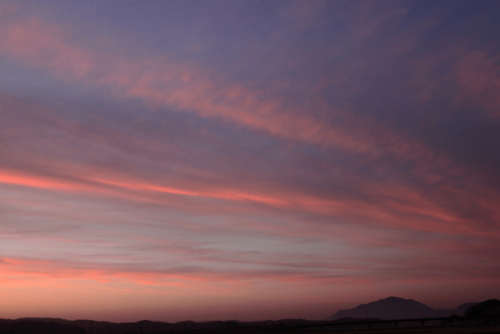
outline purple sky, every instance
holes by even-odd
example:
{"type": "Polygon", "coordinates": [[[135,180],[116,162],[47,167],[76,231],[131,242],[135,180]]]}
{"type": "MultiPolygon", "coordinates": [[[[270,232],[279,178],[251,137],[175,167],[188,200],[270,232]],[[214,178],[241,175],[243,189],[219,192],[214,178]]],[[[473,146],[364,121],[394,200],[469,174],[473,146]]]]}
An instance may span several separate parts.
{"type": "Polygon", "coordinates": [[[415,299],[435,308],[453,308],[462,303],[500,297],[500,1],[119,1],[18,1],[0,1],[0,299],[0,318],[39,316],[119,321],[158,320],[162,321],[231,319],[326,318],[341,309],[391,296],[415,299]]]}

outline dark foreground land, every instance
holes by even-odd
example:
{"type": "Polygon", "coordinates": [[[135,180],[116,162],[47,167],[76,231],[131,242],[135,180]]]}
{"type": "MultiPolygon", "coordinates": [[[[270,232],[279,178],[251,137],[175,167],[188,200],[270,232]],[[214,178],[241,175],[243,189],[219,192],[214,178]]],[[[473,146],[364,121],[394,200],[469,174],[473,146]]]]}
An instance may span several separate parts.
{"type": "Polygon", "coordinates": [[[292,319],[277,321],[255,322],[222,321],[202,323],[190,322],[169,323],[146,321],[142,321],[135,323],[121,323],[97,322],[86,320],[71,321],[60,319],[28,319],[8,320],[0,319],[0,334],[237,334],[241,333],[252,334],[399,334],[463,334],[500,333],[500,317],[484,317],[472,318],[456,317],[388,320],[372,319],[346,319],[339,321],[311,321],[292,319]]]}
{"type": "Polygon", "coordinates": [[[428,334],[473,334],[500,333],[500,325],[495,326],[481,327],[475,327],[471,326],[467,327],[443,328],[418,328],[398,329],[368,330],[357,330],[335,331],[322,331],[317,333],[322,333],[326,334],[332,333],[341,334],[345,333],[354,334],[428,334]]]}
{"type": "Polygon", "coordinates": [[[14,320],[0,319],[0,334],[237,334],[241,333],[252,334],[368,334],[423,334],[427,333],[444,334],[463,334],[500,333],[500,300],[490,299],[480,303],[466,303],[453,310],[453,315],[443,316],[442,314],[452,312],[447,310],[436,311],[425,305],[412,300],[406,300],[394,296],[368,304],[363,304],[353,309],[339,311],[334,316],[322,321],[313,321],[301,319],[289,319],[249,322],[233,321],[215,321],[205,322],[183,321],[174,323],[153,321],[147,321],[116,323],[103,321],[81,320],[72,321],[63,319],[47,318],[23,318],[14,320]],[[399,314],[399,319],[383,320],[392,318],[378,311],[382,310],[390,310],[389,314],[399,314]],[[424,317],[418,315],[423,310],[424,317]],[[345,317],[335,318],[340,314],[345,317]],[[462,317],[456,314],[463,313],[462,317]]]}

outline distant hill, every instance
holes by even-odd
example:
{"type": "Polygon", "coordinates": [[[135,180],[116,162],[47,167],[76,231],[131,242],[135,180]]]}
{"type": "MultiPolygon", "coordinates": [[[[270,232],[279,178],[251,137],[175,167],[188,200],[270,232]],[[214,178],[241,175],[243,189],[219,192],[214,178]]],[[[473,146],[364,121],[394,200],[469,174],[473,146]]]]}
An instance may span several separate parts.
{"type": "MultiPolygon", "coordinates": [[[[56,322],[54,321],[48,321],[33,319],[8,320],[4,319],[0,319],[0,333],[20,333],[41,334],[45,334],[49,333],[54,334],[82,334],[82,330],[79,326],[72,324],[68,321],[64,323],[61,321],[56,322]]],[[[61,318],[56,320],[62,320],[61,318]]]]}
{"type": "Polygon", "coordinates": [[[174,323],[142,320],[138,322],[120,323],[116,323],[104,321],[80,320],[73,321],[56,318],[21,318],[16,320],[0,319],[0,333],[19,334],[116,334],[133,333],[152,334],[156,334],[160,332],[205,331],[219,331],[226,333],[240,327],[277,327],[313,323],[315,322],[302,319],[288,319],[246,322],[241,322],[237,320],[221,321],[196,322],[192,321],[182,321],[174,323]]]}
{"type": "Polygon", "coordinates": [[[467,317],[472,317],[493,316],[500,317],[500,300],[494,299],[490,299],[474,305],[470,307],[464,312],[467,317]]]}
{"type": "Polygon", "coordinates": [[[471,307],[479,303],[475,303],[471,302],[469,303],[465,303],[459,306],[453,310],[450,312],[452,312],[451,315],[456,314],[460,316],[466,315],[465,314],[465,312],[471,307]]]}
{"type": "Polygon", "coordinates": [[[406,299],[395,297],[390,297],[366,304],[362,304],[354,308],[346,310],[340,310],[326,320],[335,320],[343,318],[376,318],[388,320],[393,319],[406,319],[417,318],[440,317],[447,317],[455,314],[463,317],[465,310],[476,303],[469,303],[463,304],[452,310],[436,310],[424,304],[411,299],[406,299]]]}
{"type": "MultiPolygon", "coordinates": [[[[68,320],[56,318],[20,318],[15,320],[5,319],[0,319],[0,333],[20,334],[24,333],[35,334],[120,334],[128,333],[155,334],[161,332],[204,331],[227,333],[239,328],[269,328],[270,332],[290,326],[309,324],[323,324],[324,320],[287,319],[260,321],[242,322],[237,320],[200,322],[188,321],[182,321],[174,323],[146,320],[135,322],[116,323],[104,321],[80,320],[68,320]]],[[[413,300],[394,297],[390,297],[374,302],[360,305],[352,309],[339,311],[326,320],[340,323],[371,321],[382,319],[388,320],[395,319],[433,317],[445,317],[455,314],[464,316],[464,311],[469,310],[472,315],[478,312],[488,314],[492,312],[500,312],[497,308],[497,300],[491,300],[481,303],[474,309],[469,308],[477,303],[465,303],[452,310],[435,310],[426,305],[413,300]]]]}
{"type": "Polygon", "coordinates": [[[334,320],[334,322],[339,323],[346,323],[355,322],[359,323],[364,322],[369,322],[381,320],[382,319],[376,318],[356,318],[344,317],[346,318],[341,318],[334,320]]]}

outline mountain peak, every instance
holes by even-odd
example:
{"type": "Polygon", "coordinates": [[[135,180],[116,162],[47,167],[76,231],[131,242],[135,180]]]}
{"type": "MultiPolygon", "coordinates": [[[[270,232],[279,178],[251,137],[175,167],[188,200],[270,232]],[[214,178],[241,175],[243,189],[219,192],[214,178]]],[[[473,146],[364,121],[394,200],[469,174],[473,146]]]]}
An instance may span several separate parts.
{"type": "Polygon", "coordinates": [[[372,303],[381,302],[403,302],[407,301],[416,302],[412,299],[406,299],[399,297],[391,296],[386,298],[378,300],[378,301],[372,303]]]}
{"type": "Polygon", "coordinates": [[[426,305],[412,299],[406,299],[399,297],[392,296],[369,303],[360,305],[354,308],[346,310],[340,310],[327,320],[334,320],[347,317],[350,318],[375,318],[391,320],[392,319],[401,319],[420,318],[433,317],[448,316],[452,314],[452,311],[446,310],[437,311],[426,305]]]}

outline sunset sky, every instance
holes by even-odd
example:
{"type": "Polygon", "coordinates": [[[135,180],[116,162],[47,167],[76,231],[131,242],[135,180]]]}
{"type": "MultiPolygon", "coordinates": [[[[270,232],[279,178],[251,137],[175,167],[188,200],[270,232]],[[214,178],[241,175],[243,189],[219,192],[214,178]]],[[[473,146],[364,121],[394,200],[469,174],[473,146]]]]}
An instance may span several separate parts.
{"type": "Polygon", "coordinates": [[[242,320],[293,318],[323,319],[341,309],[391,296],[415,299],[438,309],[500,296],[500,1],[361,1],[281,0],[49,1],[0,0],[0,301],[0,318],[49,317],[119,321],[242,320]]]}

